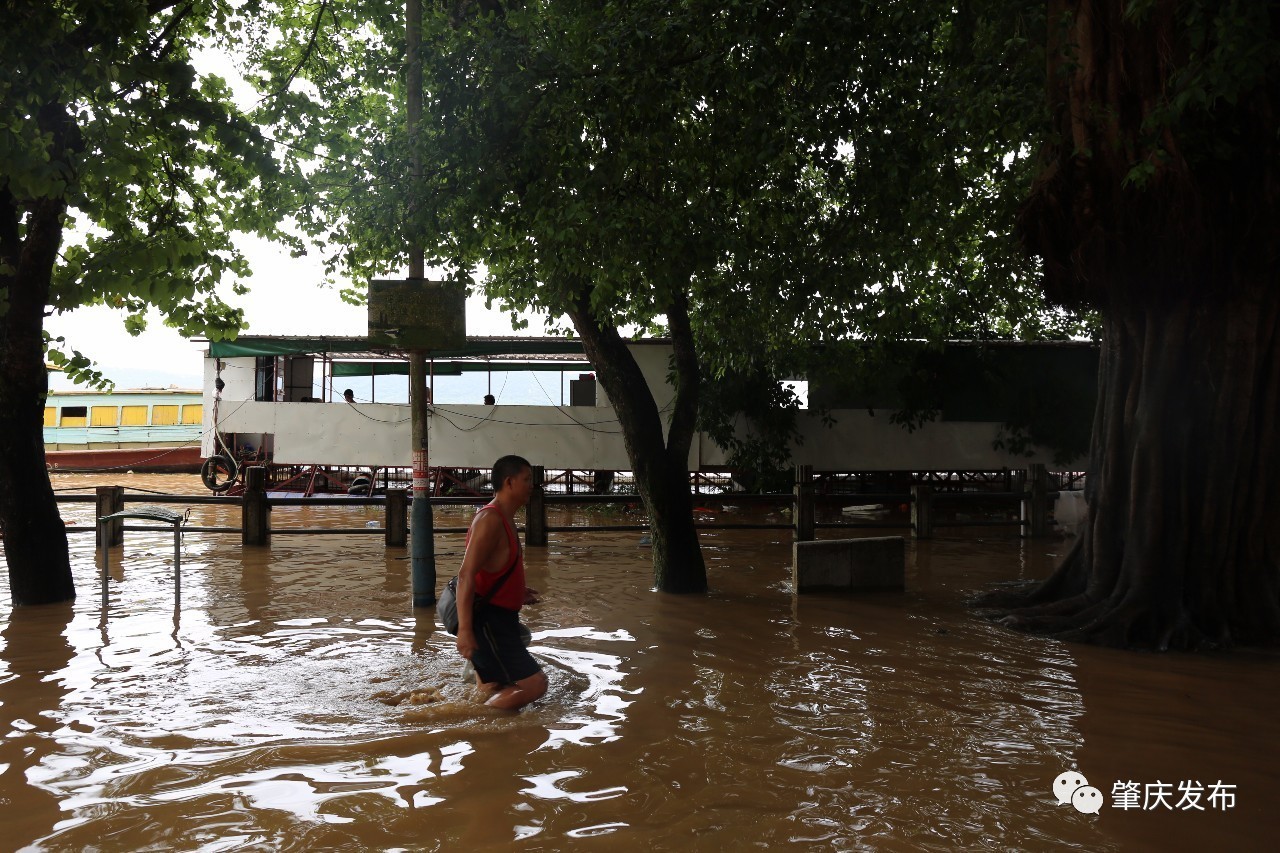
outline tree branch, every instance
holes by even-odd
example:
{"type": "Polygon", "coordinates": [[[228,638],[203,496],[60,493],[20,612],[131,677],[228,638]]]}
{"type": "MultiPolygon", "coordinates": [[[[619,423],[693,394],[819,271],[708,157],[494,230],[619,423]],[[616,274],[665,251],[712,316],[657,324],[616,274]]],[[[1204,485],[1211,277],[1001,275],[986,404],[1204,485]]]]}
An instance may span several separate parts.
{"type": "Polygon", "coordinates": [[[171,51],[177,39],[177,28],[190,13],[194,7],[194,0],[189,0],[182,9],[175,11],[163,30],[148,46],[148,50],[157,58],[161,58],[171,51]],[[164,46],[157,51],[159,44],[164,46]]]}
{"type": "MultiPolygon", "coordinates": [[[[184,8],[175,12],[165,26],[161,33],[149,41],[146,52],[156,60],[162,59],[171,52],[177,41],[177,29],[180,24],[190,13],[194,7],[194,0],[188,0],[184,8]]],[[[112,98],[119,100],[134,92],[139,90],[145,81],[139,78],[134,80],[127,85],[112,92],[112,98]]],[[[177,5],[178,0],[165,5],[153,15],[172,5],[177,5]]]]}
{"type": "Polygon", "coordinates": [[[317,12],[309,38],[308,42],[301,56],[282,84],[268,98],[272,100],[278,98],[284,94],[302,69],[309,61],[318,41],[318,37],[325,12],[328,11],[328,0],[323,0],[317,12]]]}
{"type": "MultiPolygon", "coordinates": [[[[81,52],[101,43],[104,36],[114,38],[118,35],[114,31],[110,33],[101,33],[88,22],[83,22],[66,36],[66,43],[73,52],[81,52]]],[[[147,6],[147,12],[148,18],[152,18],[164,11],[177,5],[184,0],[150,0],[147,6]]]]}

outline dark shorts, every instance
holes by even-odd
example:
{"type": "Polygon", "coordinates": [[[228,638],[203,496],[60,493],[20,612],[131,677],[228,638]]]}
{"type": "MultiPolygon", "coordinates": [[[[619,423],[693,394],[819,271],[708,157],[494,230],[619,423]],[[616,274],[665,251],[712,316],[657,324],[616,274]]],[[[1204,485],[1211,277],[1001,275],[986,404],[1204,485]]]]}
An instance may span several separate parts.
{"type": "Polygon", "coordinates": [[[525,647],[517,612],[490,605],[479,607],[474,617],[474,630],[477,647],[472,656],[471,662],[483,683],[513,684],[535,674],[542,669],[525,647]]]}

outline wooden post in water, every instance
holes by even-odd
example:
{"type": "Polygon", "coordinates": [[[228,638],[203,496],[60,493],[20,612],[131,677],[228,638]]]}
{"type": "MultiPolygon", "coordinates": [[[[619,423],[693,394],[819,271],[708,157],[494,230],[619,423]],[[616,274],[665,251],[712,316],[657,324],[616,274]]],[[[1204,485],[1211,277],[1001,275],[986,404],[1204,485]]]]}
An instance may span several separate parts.
{"type": "Polygon", "coordinates": [[[408,493],[402,489],[386,491],[385,518],[384,524],[385,534],[385,544],[389,547],[403,547],[407,544],[408,520],[408,493]]]}
{"type": "Polygon", "coordinates": [[[545,547],[548,543],[546,508],[544,489],[545,473],[544,467],[540,465],[532,466],[533,488],[526,509],[525,547],[545,547]]]}
{"type": "Polygon", "coordinates": [[[97,520],[124,510],[124,486],[98,486],[96,490],[96,509],[95,522],[97,533],[96,544],[98,548],[119,546],[123,544],[123,519],[114,519],[103,525],[98,525],[97,520]]]}
{"type": "Polygon", "coordinates": [[[1032,463],[1028,468],[1025,491],[1021,505],[1022,533],[1024,537],[1036,538],[1048,536],[1048,482],[1047,471],[1043,463],[1032,463]]]}
{"type": "Polygon", "coordinates": [[[911,489],[911,513],[912,535],[914,539],[931,539],[933,535],[933,522],[932,489],[926,485],[914,485],[911,489]]]}
{"type": "Polygon", "coordinates": [[[245,487],[242,499],[242,545],[251,546],[260,546],[269,544],[270,529],[269,516],[270,508],[266,493],[267,469],[263,466],[251,466],[245,470],[245,487]]]}
{"type": "Polygon", "coordinates": [[[812,465],[797,465],[795,483],[793,491],[793,515],[794,541],[801,542],[813,541],[815,537],[815,509],[812,465]]]}

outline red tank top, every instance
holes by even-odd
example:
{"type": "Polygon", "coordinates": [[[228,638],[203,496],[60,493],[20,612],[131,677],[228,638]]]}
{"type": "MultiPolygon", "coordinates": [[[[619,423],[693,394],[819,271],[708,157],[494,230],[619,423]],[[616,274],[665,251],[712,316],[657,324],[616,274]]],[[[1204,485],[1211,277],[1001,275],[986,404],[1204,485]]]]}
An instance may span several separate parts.
{"type": "MultiPolygon", "coordinates": [[[[475,591],[477,595],[484,596],[495,586],[504,573],[514,565],[514,569],[498,591],[488,600],[488,604],[519,612],[524,603],[526,587],[523,561],[519,541],[514,527],[498,507],[492,503],[484,506],[477,512],[476,518],[486,510],[496,510],[502,519],[507,535],[511,559],[497,572],[491,572],[480,569],[475,574],[475,591]]],[[[468,546],[471,536],[471,531],[469,528],[466,539],[468,546]]],[[[475,522],[473,518],[472,530],[475,522]]]]}

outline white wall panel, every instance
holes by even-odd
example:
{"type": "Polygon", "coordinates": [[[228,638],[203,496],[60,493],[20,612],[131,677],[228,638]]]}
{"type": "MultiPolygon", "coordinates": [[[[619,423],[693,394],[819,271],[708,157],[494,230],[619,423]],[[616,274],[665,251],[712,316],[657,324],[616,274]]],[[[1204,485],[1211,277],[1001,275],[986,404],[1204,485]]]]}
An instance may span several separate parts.
{"type": "Polygon", "coordinates": [[[664,344],[632,344],[629,348],[649,386],[653,390],[656,404],[663,413],[664,433],[669,423],[669,410],[675,393],[674,388],[666,382],[671,369],[670,362],[672,346],[664,344]]]}
{"type": "Polygon", "coordinates": [[[612,418],[612,410],[589,407],[509,406],[500,407],[449,405],[439,407],[433,419],[430,436],[432,465],[487,468],[501,455],[516,453],[545,468],[609,469],[630,469],[617,423],[598,423],[612,418]]]}
{"type": "MultiPolygon", "coordinates": [[[[816,414],[799,413],[797,425],[804,442],[792,446],[793,463],[810,465],[819,470],[992,470],[1003,468],[1025,468],[1027,464],[1037,462],[1053,466],[1053,453],[1043,448],[1036,448],[1030,458],[994,449],[992,445],[1000,430],[1000,424],[984,422],[930,422],[911,432],[889,420],[887,410],[871,416],[864,410],[833,410],[830,415],[837,423],[828,428],[816,414]]],[[[727,465],[726,453],[706,436],[700,436],[701,464],[709,466],[727,465]]]]}
{"type": "Polygon", "coordinates": [[[229,402],[224,400],[219,425],[223,433],[265,433],[274,435],[274,461],[290,464],[313,463],[378,466],[410,464],[410,435],[407,406],[372,404],[353,407],[343,403],[309,403],[229,402]]]}

